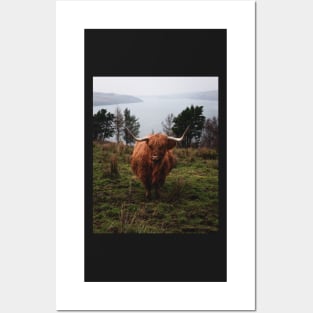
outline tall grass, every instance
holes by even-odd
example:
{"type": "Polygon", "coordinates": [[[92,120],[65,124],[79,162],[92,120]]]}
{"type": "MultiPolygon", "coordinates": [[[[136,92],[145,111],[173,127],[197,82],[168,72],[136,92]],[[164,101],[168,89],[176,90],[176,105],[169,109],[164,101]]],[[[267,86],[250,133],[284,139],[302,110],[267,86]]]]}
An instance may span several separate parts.
{"type": "Polygon", "coordinates": [[[115,178],[120,176],[119,170],[118,167],[118,162],[116,154],[114,154],[111,156],[110,163],[110,174],[112,178],[115,178]]]}
{"type": "Polygon", "coordinates": [[[164,185],[161,189],[160,199],[152,198],[151,202],[146,200],[144,188],[139,180],[132,172],[130,166],[130,159],[133,148],[122,144],[118,146],[113,143],[99,143],[95,142],[93,148],[93,229],[95,233],[173,233],[196,232],[205,233],[218,230],[218,155],[207,149],[174,149],[174,153],[177,157],[177,165],[168,176],[164,185]]]}

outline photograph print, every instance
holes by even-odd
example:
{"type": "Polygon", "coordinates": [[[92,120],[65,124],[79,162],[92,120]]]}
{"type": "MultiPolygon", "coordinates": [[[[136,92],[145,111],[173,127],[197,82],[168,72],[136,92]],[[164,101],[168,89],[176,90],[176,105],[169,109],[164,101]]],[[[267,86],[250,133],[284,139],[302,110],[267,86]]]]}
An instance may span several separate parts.
{"type": "Polygon", "coordinates": [[[218,77],[93,77],[93,229],[93,233],[136,233],[140,234],[151,233],[167,234],[176,233],[205,233],[217,231],[219,226],[218,193],[218,168],[218,77]]]}

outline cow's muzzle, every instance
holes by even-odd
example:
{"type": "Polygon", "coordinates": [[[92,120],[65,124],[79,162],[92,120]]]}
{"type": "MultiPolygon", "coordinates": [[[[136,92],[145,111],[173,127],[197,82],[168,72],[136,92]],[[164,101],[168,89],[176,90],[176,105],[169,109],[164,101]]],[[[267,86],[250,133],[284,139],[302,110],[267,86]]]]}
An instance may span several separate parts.
{"type": "Polygon", "coordinates": [[[160,160],[160,157],[158,155],[154,155],[150,158],[153,159],[151,160],[155,162],[160,160]]]}

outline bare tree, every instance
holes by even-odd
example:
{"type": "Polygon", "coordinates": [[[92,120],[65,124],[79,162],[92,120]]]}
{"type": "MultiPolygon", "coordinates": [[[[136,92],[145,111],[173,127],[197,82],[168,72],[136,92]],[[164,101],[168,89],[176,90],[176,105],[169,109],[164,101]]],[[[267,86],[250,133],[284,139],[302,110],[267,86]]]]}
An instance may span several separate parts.
{"type": "Polygon", "coordinates": [[[216,117],[212,117],[214,118],[208,118],[205,123],[202,134],[201,141],[201,146],[204,147],[212,148],[218,150],[218,121],[216,117]]]}
{"type": "Polygon", "coordinates": [[[169,113],[164,122],[162,122],[163,132],[169,136],[174,136],[174,132],[173,132],[172,128],[174,124],[173,121],[175,117],[174,117],[173,113],[169,113]]]}
{"type": "Polygon", "coordinates": [[[118,144],[120,142],[120,138],[123,130],[124,124],[124,118],[122,113],[120,109],[117,107],[115,112],[114,123],[114,127],[116,136],[116,140],[118,144]]]}

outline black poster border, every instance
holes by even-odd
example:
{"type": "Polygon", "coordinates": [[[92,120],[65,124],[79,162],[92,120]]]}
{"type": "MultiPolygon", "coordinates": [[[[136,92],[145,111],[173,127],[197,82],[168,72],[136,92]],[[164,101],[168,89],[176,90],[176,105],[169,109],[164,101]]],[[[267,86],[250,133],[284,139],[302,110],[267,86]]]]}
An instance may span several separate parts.
{"type": "Polygon", "coordinates": [[[84,264],[84,282],[227,282],[227,224],[226,155],[227,95],[226,91],[227,71],[227,29],[85,29],[84,39],[85,47],[84,65],[85,73],[85,205],[84,264]],[[218,76],[219,80],[219,220],[219,231],[205,234],[94,234],[92,226],[92,96],[93,86],[92,82],[94,76],[218,76]]]}

